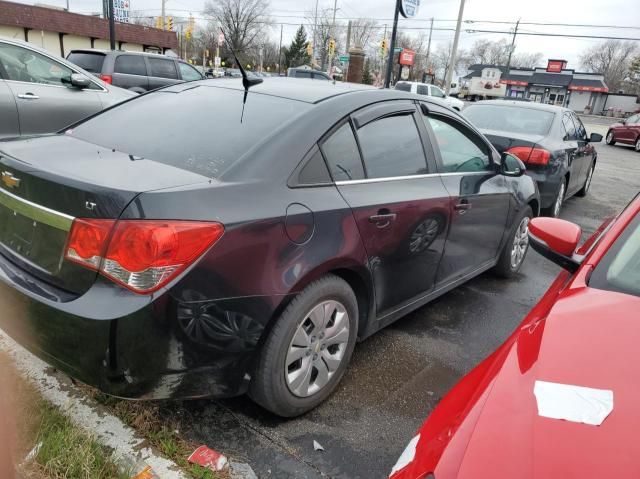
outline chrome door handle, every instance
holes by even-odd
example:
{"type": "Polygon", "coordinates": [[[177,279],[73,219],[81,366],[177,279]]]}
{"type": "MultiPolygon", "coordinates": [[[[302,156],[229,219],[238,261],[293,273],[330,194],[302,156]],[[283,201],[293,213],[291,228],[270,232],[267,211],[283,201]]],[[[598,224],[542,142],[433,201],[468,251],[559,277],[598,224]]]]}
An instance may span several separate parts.
{"type": "Polygon", "coordinates": [[[18,94],[18,98],[30,100],[36,100],[40,98],[40,97],[31,93],[26,93],[22,94],[18,94]]]}
{"type": "Polygon", "coordinates": [[[464,214],[466,211],[471,209],[472,208],[472,204],[467,200],[466,199],[462,199],[458,204],[454,205],[454,209],[460,213],[460,214],[464,214]]]}
{"type": "Polygon", "coordinates": [[[384,228],[390,225],[390,223],[396,219],[397,215],[394,213],[389,213],[387,214],[379,214],[373,215],[369,217],[369,222],[375,223],[377,228],[384,228]]]}

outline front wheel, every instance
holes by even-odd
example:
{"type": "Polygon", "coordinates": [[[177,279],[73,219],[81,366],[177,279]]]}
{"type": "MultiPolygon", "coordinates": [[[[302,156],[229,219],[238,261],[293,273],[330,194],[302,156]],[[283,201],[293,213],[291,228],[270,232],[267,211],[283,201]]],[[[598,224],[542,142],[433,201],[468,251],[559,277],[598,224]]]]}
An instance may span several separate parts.
{"type": "Polygon", "coordinates": [[[565,199],[567,182],[566,177],[562,179],[557,194],[552,204],[549,208],[545,208],[544,215],[556,218],[559,216],[564,200],[565,199]]]}
{"type": "Polygon", "coordinates": [[[584,184],[582,188],[577,194],[577,196],[581,197],[585,197],[588,193],[592,180],[593,175],[595,168],[595,162],[593,162],[588,172],[587,177],[584,184]]]}
{"type": "Polygon", "coordinates": [[[530,221],[533,216],[531,207],[527,206],[519,216],[515,223],[516,225],[502,251],[494,270],[497,275],[504,278],[510,278],[516,275],[519,271],[524,261],[529,246],[528,227],[530,221]]]}
{"type": "Polygon", "coordinates": [[[350,360],[356,342],[358,322],[358,306],[354,292],[344,280],[334,275],[329,275],[312,283],[296,296],[277,320],[263,345],[253,379],[250,385],[249,395],[264,408],[282,417],[294,417],[309,411],[317,406],[331,394],[341,379],[350,360]]]}
{"type": "Polygon", "coordinates": [[[634,148],[636,152],[640,152],[640,138],[639,136],[635,143],[635,148],[634,148]]]}
{"type": "Polygon", "coordinates": [[[607,134],[606,137],[606,143],[609,145],[614,145],[615,143],[615,141],[613,131],[610,130],[607,134]]]}

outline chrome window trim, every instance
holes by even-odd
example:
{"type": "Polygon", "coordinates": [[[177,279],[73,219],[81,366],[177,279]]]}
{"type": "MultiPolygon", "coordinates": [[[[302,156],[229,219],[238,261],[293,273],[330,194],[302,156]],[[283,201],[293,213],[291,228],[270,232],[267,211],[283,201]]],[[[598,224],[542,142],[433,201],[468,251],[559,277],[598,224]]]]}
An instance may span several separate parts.
{"type": "Polygon", "coordinates": [[[336,181],[335,185],[339,186],[348,185],[395,181],[399,181],[413,179],[428,178],[433,177],[454,176],[485,175],[492,172],[488,171],[482,171],[480,172],[457,172],[435,173],[392,177],[376,178],[372,178],[353,180],[346,180],[336,181]]]}
{"type": "Polygon", "coordinates": [[[73,222],[75,218],[71,216],[48,208],[37,204],[22,198],[0,187],[0,204],[13,212],[21,215],[40,223],[45,224],[54,228],[65,231],[70,231],[73,222]]]}

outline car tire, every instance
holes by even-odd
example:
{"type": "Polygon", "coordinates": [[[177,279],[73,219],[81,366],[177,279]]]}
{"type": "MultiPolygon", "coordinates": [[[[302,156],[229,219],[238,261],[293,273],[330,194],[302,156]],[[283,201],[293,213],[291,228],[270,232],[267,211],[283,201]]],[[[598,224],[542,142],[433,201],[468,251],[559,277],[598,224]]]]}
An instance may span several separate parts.
{"type": "Polygon", "coordinates": [[[532,208],[528,205],[520,214],[514,223],[514,227],[505,246],[504,246],[494,270],[496,275],[503,278],[510,278],[516,275],[519,271],[523,263],[529,248],[528,227],[529,222],[533,216],[532,208]]]}
{"type": "Polygon", "coordinates": [[[358,320],[358,306],[356,296],[347,282],[334,275],[329,275],[311,283],[295,297],[276,321],[263,344],[249,389],[249,396],[264,408],[282,417],[295,417],[310,411],[324,401],[334,390],[344,374],[354,349],[357,336],[358,320]],[[324,326],[320,324],[323,318],[324,326]]]}
{"type": "Polygon", "coordinates": [[[634,147],[634,148],[636,152],[640,152],[640,135],[636,140],[634,147]]]}
{"type": "Polygon", "coordinates": [[[594,160],[590,167],[587,177],[583,186],[581,190],[576,193],[576,195],[580,197],[584,197],[587,195],[591,185],[592,179],[596,164],[594,160]]]}
{"type": "Polygon", "coordinates": [[[562,180],[555,198],[551,206],[544,209],[544,216],[547,216],[557,218],[560,212],[564,201],[566,196],[566,189],[567,185],[566,176],[562,180]]]}
{"type": "Polygon", "coordinates": [[[612,130],[610,130],[607,132],[606,139],[606,143],[609,145],[615,145],[616,141],[614,139],[614,135],[612,130]]]}

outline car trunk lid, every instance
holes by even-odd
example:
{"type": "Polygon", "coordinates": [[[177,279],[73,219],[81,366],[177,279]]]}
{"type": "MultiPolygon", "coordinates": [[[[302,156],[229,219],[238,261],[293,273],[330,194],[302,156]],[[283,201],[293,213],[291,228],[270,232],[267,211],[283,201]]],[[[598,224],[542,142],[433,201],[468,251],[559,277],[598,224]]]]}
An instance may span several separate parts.
{"type": "Polygon", "coordinates": [[[95,280],[96,273],[64,259],[64,253],[69,231],[74,218],[118,218],[126,206],[142,192],[205,182],[207,178],[195,173],[92,144],[66,135],[55,135],[4,142],[0,142],[0,252],[30,273],[54,285],[73,293],[80,294],[87,290],[95,280]]]}

